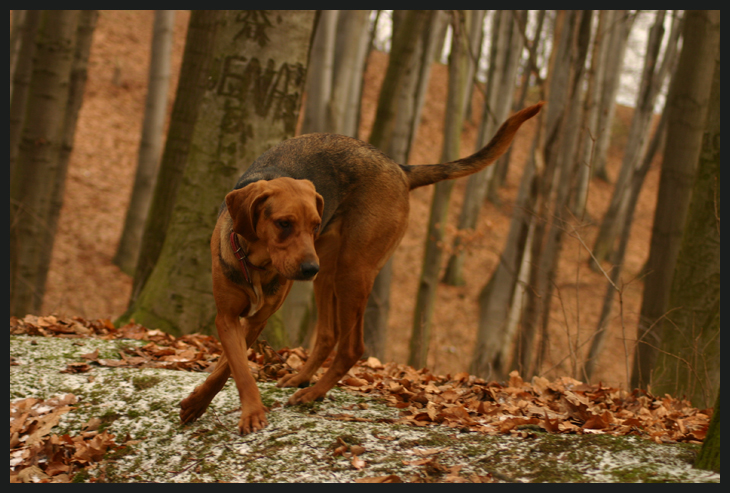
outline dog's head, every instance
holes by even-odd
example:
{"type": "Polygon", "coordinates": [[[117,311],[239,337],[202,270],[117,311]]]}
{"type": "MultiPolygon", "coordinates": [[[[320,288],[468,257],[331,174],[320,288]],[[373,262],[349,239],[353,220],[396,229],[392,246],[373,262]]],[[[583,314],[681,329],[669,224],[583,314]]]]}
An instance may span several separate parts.
{"type": "Polygon", "coordinates": [[[224,200],[233,221],[233,230],[241,235],[254,247],[266,247],[273,266],[284,277],[294,280],[312,280],[319,270],[319,260],[315,251],[314,242],[319,233],[324,205],[324,201],[310,181],[283,177],[267,181],[261,180],[229,193],[224,200]]]}

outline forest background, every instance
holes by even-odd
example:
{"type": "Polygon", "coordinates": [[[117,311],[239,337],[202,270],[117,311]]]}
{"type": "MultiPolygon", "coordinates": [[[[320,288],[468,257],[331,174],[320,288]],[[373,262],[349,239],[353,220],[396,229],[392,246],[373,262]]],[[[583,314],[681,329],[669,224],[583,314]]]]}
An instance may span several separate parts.
{"type": "MultiPolygon", "coordinates": [[[[115,319],[126,310],[133,280],[113,264],[133,183],[146,94],[153,18],[153,11],[102,11],[98,19],[89,56],[88,77],[66,180],[66,189],[53,248],[41,314],[115,319]]],[[[611,197],[628,139],[633,111],[628,106],[618,104],[611,134],[606,166],[608,181],[592,179],[585,204],[587,209],[578,234],[565,239],[554,284],[559,301],[551,304],[548,329],[550,343],[540,371],[547,376],[571,374],[579,378],[577,346],[583,354],[600,318],[606,283],[606,274],[589,269],[590,253],[584,245],[592,245],[611,197]]],[[[466,243],[465,286],[439,285],[433,318],[433,328],[426,365],[435,373],[457,373],[465,370],[475,346],[479,293],[496,266],[507,237],[519,184],[536,127],[534,123],[525,126],[513,145],[509,170],[497,204],[484,202],[478,227],[466,243]]],[[[622,307],[617,299],[606,329],[606,342],[592,380],[626,387],[628,378],[627,349],[635,340],[643,288],[642,269],[647,261],[659,179],[659,165],[663,157],[660,148],[649,167],[636,209],[623,264],[622,307]]],[[[385,360],[406,361],[432,191],[427,189],[412,192],[410,228],[395,255],[385,360]]],[[[408,159],[409,164],[440,162],[449,68],[436,62],[433,66],[419,126],[408,159]]],[[[379,91],[388,66],[388,55],[375,49],[370,53],[364,79],[359,136],[366,141],[375,119],[379,91]]],[[[172,106],[183,49],[189,13],[182,10],[175,15],[171,64],[172,74],[168,108],[172,106]]],[[[480,91],[472,92],[472,111],[462,134],[461,153],[468,156],[474,148],[484,100],[480,91]]],[[[450,203],[448,224],[456,224],[466,181],[456,182],[450,203]]],[[[653,23],[654,13],[641,13],[636,25],[653,23]]],[[[447,227],[443,245],[451,245],[455,229],[447,227]]],[[[627,52],[640,53],[644,44],[635,42],[627,52]]],[[[659,123],[659,115],[653,115],[654,126],[659,123]]]]}

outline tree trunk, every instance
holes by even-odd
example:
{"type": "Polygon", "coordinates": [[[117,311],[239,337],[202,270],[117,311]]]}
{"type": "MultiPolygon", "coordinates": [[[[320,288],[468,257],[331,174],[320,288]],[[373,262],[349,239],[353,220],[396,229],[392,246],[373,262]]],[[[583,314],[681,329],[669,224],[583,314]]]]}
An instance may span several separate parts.
{"type": "Polygon", "coordinates": [[[711,470],[719,474],[721,468],[720,453],[720,395],[720,389],[718,386],[717,396],[713,410],[713,414],[704,442],[695,462],[694,467],[700,469],[707,470],[711,470]]]}
{"type": "Polygon", "coordinates": [[[130,307],[139,295],[156,263],[164,242],[179,184],[186,165],[193,133],[203,95],[206,89],[213,81],[209,80],[209,74],[213,61],[212,52],[219,20],[219,11],[191,11],[176,96],[172,111],[169,128],[152,199],[148,213],[135,271],[130,302],[130,307]]]}
{"type": "Polygon", "coordinates": [[[69,84],[74,57],[79,11],[60,10],[43,12],[37,40],[36,54],[28,96],[26,114],[31,117],[25,120],[21,134],[16,167],[10,186],[10,315],[20,316],[40,310],[43,297],[48,264],[44,258],[50,257],[53,244],[47,244],[49,231],[55,231],[52,208],[59,201],[54,195],[61,170],[60,157],[63,142],[69,96],[69,84]]]}
{"type": "Polygon", "coordinates": [[[434,62],[436,50],[440,40],[433,34],[442,32],[442,26],[448,26],[449,22],[449,16],[446,11],[438,10],[429,11],[429,18],[426,26],[420,36],[420,40],[419,59],[416,63],[419,73],[417,77],[415,92],[415,100],[413,110],[413,115],[408,141],[408,145],[405,155],[410,155],[410,150],[414,141],[420,122],[420,117],[425,99],[430,79],[431,68],[433,63],[440,63],[439,59],[434,62]]]}
{"type": "Polygon", "coordinates": [[[315,11],[221,11],[213,48],[202,56],[219,61],[206,73],[208,80],[191,137],[187,162],[161,253],[153,271],[138,298],[124,317],[151,327],[157,327],[172,333],[213,332],[215,312],[210,273],[210,235],[214,227],[222,199],[248,165],[266,150],[294,134],[306,72],[306,67],[315,11]]]}
{"type": "MultiPolygon", "coordinates": [[[[541,43],[543,29],[546,12],[545,10],[538,10],[536,16],[536,26],[534,35],[532,40],[527,42],[527,56],[521,70],[521,86],[520,93],[512,107],[514,113],[524,107],[529,87],[531,87],[530,81],[534,78],[536,81],[536,85],[541,85],[541,79],[536,71],[537,63],[537,48],[541,43]]],[[[502,158],[504,161],[505,175],[502,179],[502,184],[506,179],[506,171],[508,170],[511,157],[512,147],[510,147],[502,158]]],[[[523,43],[527,39],[526,34],[528,14],[520,28],[523,34],[523,43]]]]}
{"type": "Polygon", "coordinates": [[[135,180],[122,234],[113,262],[125,273],[133,276],[137,261],[144,227],[153,193],[161,155],[165,120],[167,110],[172,44],[175,10],[156,10],[155,15],[152,46],[150,60],[147,97],[135,180]]]}
{"type": "Polygon", "coordinates": [[[578,146],[576,188],[572,200],[571,211],[574,216],[580,218],[584,217],[589,182],[592,173],[593,155],[598,129],[598,103],[601,91],[601,83],[604,77],[604,72],[606,57],[608,53],[607,30],[613,11],[601,10],[598,14],[598,23],[593,44],[590,68],[587,75],[587,87],[584,101],[582,121],[579,130],[580,134],[578,146]]]}
{"type": "Polygon", "coordinates": [[[310,63],[311,70],[307,71],[307,81],[306,86],[307,98],[301,133],[305,134],[315,132],[332,132],[333,127],[328,110],[331,102],[333,83],[335,44],[335,39],[339,10],[322,10],[319,19],[312,44],[310,63]]]}
{"type": "Polygon", "coordinates": [[[12,101],[13,84],[13,80],[16,66],[21,47],[22,36],[27,10],[11,10],[11,24],[9,48],[9,73],[10,95],[12,101]]]}
{"type": "MultiPolygon", "coordinates": [[[[578,138],[578,125],[580,120],[582,87],[586,59],[589,46],[592,21],[592,10],[576,11],[574,32],[570,41],[569,73],[568,82],[569,93],[563,96],[567,104],[556,131],[554,147],[559,147],[545,159],[549,162],[548,168],[555,168],[552,180],[556,189],[551,214],[545,208],[539,217],[546,218],[551,217],[550,228],[543,244],[542,237],[547,225],[542,221],[536,225],[531,262],[533,267],[530,283],[533,289],[526,294],[526,303],[530,310],[524,320],[523,327],[524,334],[522,339],[524,346],[522,365],[528,378],[532,375],[531,363],[528,359],[533,342],[533,338],[541,317],[543,334],[547,334],[547,329],[558,260],[561,251],[563,235],[568,218],[567,209],[573,188],[577,162],[575,158],[578,138]],[[554,158],[555,164],[549,164],[554,158]]],[[[552,194],[545,193],[543,204],[547,205],[552,194]]],[[[574,378],[577,368],[577,361],[572,359],[574,378]]]]}
{"type": "Polygon", "coordinates": [[[10,96],[9,126],[10,170],[11,182],[14,171],[18,153],[21,134],[25,119],[28,95],[33,69],[33,62],[37,45],[36,40],[42,12],[41,10],[27,10],[22,24],[17,27],[20,40],[18,58],[14,66],[11,97],[10,96]]]}
{"type": "MultiPolygon", "coordinates": [[[[540,261],[546,226],[543,219],[536,219],[549,217],[550,200],[560,175],[559,164],[559,153],[563,136],[563,123],[567,118],[568,105],[574,84],[572,80],[576,71],[572,67],[577,48],[575,40],[580,14],[575,11],[557,11],[555,18],[552,48],[549,59],[548,79],[546,90],[548,103],[535,153],[537,167],[533,186],[530,190],[533,214],[529,218],[530,242],[525,244],[519,255],[520,259],[529,256],[530,260],[529,284],[531,288],[524,293],[525,298],[519,339],[520,361],[512,364],[522,368],[524,372],[530,373],[533,366],[533,348],[542,305],[539,297],[544,295],[546,278],[541,277],[540,261]],[[535,290],[538,282],[542,283],[539,294],[535,290]]],[[[508,367],[507,354],[513,342],[503,336],[492,343],[494,359],[490,366],[498,375],[504,376],[508,367]]],[[[512,299],[509,304],[498,310],[506,325],[512,299]]],[[[512,284],[497,289],[509,289],[512,294],[515,289],[514,281],[512,276],[512,284]]],[[[484,318],[480,309],[480,321],[484,318]]],[[[518,266],[523,262],[518,259],[518,266]]],[[[491,335],[492,341],[497,336],[491,335]]]]}
{"type": "MultiPolygon", "coordinates": [[[[441,264],[441,249],[448,212],[449,200],[454,180],[441,181],[435,185],[428,225],[424,256],[414,315],[408,364],[416,368],[421,368],[426,365],[430,336],[430,330],[441,264]]],[[[449,64],[449,79],[444,129],[445,133],[441,162],[448,162],[458,159],[462,129],[464,119],[466,86],[471,81],[468,77],[472,61],[469,56],[469,38],[462,28],[471,24],[472,11],[454,11],[452,22],[452,40],[449,64]]]]}
{"type": "MultiPolygon", "coordinates": [[[[521,31],[521,26],[526,25],[527,15],[527,10],[514,10],[510,13],[508,50],[505,57],[505,67],[504,72],[500,78],[499,91],[500,97],[505,99],[506,110],[505,117],[509,114],[513,104],[517,72],[524,45],[524,40],[521,31]]],[[[487,195],[490,201],[494,203],[499,203],[498,191],[505,183],[508,171],[509,155],[508,153],[494,164],[495,170],[492,178],[489,182],[489,189],[487,195]]]]}
{"type": "Polygon", "coordinates": [[[657,395],[668,393],[675,396],[685,396],[698,408],[710,407],[720,380],[720,185],[720,64],[719,50],[711,89],[707,123],[703,138],[697,173],[680,251],[677,260],[666,319],[661,325],[660,351],[652,375],[652,391],[657,395]]]}
{"type": "MultiPolygon", "coordinates": [[[[91,49],[93,35],[98,17],[98,10],[81,10],[79,14],[75,45],[74,58],[71,71],[67,106],[63,123],[62,144],[58,160],[58,168],[47,227],[44,231],[46,237],[41,241],[46,245],[53,245],[57,225],[63,203],[68,166],[73,148],[76,126],[84,95],[88,69],[88,60],[91,49]]],[[[51,255],[46,255],[41,258],[41,271],[45,273],[42,277],[37,280],[37,289],[40,291],[45,289],[46,277],[51,261],[51,255]]]]}
{"type": "Polygon", "coordinates": [[[612,131],[615,112],[615,101],[619,86],[629,34],[636,18],[636,14],[625,10],[609,11],[611,15],[608,27],[608,53],[605,64],[599,107],[598,133],[595,146],[593,175],[607,182],[608,178],[605,169],[608,149],[612,131]]]}
{"type": "MultiPolygon", "coordinates": [[[[492,27],[492,43],[490,53],[490,61],[482,120],[476,146],[477,150],[482,148],[497,129],[499,124],[506,119],[510,111],[516,71],[516,66],[509,63],[514,57],[512,53],[512,36],[520,36],[513,27],[515,23],[511,11],[495,11],[492,27]]],[[[494,164],[468,178],[458,225],[459,230],[474,230],[476,226],[480,210],[486,196],[489,181],[495,172],[494,164]]],[[[458,234],[454,240],[453,253],[448,262],[444,278],[446,284],[457,286],[464,285],[463,270],[465,255],[458,234]]]]}
{"type": "MultiPolygon", "coordinates": [[[[655,24],[650,30],[639,94],[636,102],[620,172],[616,182],[610,204],[601,224],[593,249],[593,254],[597,261],[601,262],[607,259],[613,250],[615,240],[619,233],[619,225],[623,223],[627,200],[626,192],[634,169],[639,166],[646,149],[656,100],[669,68],[673,64],[679,32],[677,17],[674,18],[673,27],[661,66],[658,62],[660,49],[664,31],[663,24],[666,10],[657,12],[655,24]]],[[[594,262],[593,269],[598,270],[594,262]]]]}
{"type": "Polygon", "coordinates": [[[502,365],[500,349],[505,346],[504,337],[510,308],[525,248],[529,248],[528,241],[531,220],[529,212],[534,208],[536,198],[532,191],[536,185],[535,160],[535,147],[533,143],[532,155],[525,168],[518,193],[507,239],[495,271],[482,289],[479,296],[479,318],[477,340],[470,371],[475,374],[496,377],[493,368],[502,365]]]}
{"type": "MultiPolygon", "coordinates": [[[[507,369],[509,354],[513,341],[507,331],[512,304],[520,268],[526,255],[530,255],[533,271],[536,266],[535,261],[539,258],[544,226],[533,218],[536,210],[538,215],[545,213],[543,202],[550,196],[557,160],[555,154],[559,141],[559,127],[562,120],[570,87],[570,53],[575,33],[576,15],[574,11],[558,11],[555,18],[552,48],[549,65],[547,86],[542,96],[547,99],[546,112],[540,114],[538,131],[533,143],[532,156],[524,171],[507,241],[503,250],[496,270],[479,295],[479,323],[476,343],[470,370],[474,374],[490,378],[502,378],[507,369]]],[[[519,347],[524,359],[531,359],[532,345],[524,343],[519,347]]],[[[522,327],[521,342],[532,341],[534,336],[522,327]]],[[[530,272],[530,279],[534,278],[536,273],[530,272]]],[[[523,316],[527,317],[531,314],[527,310],[523,316]]]]}
{"type": "MultiPolygon", "coordinates": [[[[528,377],[532,374],[533,345],[540,314],[544,319],[542,333],[546,333],[547,316],[550,306],[555,266],[561,249],[565,210],[571,191],[572,178],[574,174],[574,158],[578,132],[577,128],[581,107],[580,103],[585,62],[590,41],[592,14],[591,10],[571,13],[574,18],[563,28],[571,30],[563,41],[566,52],[557,56],[563,58],[562,69],[567,75],[566,87],[568,92],[554,90],[552,102],[565,105],[563,112],[556,124],[553,147],[558,149],[548,157],[549,168],[554,169],[552,178],[547,178],[558,186],[551,213],[552,223],[543,247],[544,222],[534,223],[530,226],[529,249],[525,250],[523,256],[529,256],[529,264],[523,258],[520,270],[529,270],[528,284],[533,288],[525,293],[521,286],[515,286],[515,294],[522,293],[518,300],[512,300],[510,312],[515,310],[514,303],[524,298],[526,307],[532,310],[525,313],[534,315],[524,317],[522,330],[519,341],[513,351],[512,368],[520,368],[521,373],[528,377]]],[[[507,356],[514,338],[515,324],[508,319],[504,339],[504,346],[500,349],[499,364],[495,362],[492,367],[503,377],[507,372],[507,356]]],[[[551,194],[546,192],[541,203],[546,206],[551,194]]],[[[547,217],[544,211],[540,217],[547,217]]]]}
{"type": "MultiPolygon", "coordinates": [[[[369,142],[397,162],[406,164],[413,119],[419,117],[415,113],[415,102],[413,97],[419,73],[417,62],[422,48],[421,35],[427,25],[432,12],[426,11],[394,11],[394,17],[401,16],[394,34],[388,66],[379,97],[375,120],[369,142]]],[[[385,265],[377,276],[366,307],[364,319],[365,347],[365,354],[382,358],[387,325],[389,304],[390,282],[392,275],[392,258],[385,265]]]]}
{"type": "Polygon", "coordinates": [[[469,39],[469,56],[471,60],[468,78],[469,82],[465,94],[465,112],[464,118],[467,123],[472,120],[472,100],[473,92],[478,83],[477,75],[479,62],[481,55],[484,36],[484,29],[483,29],[486,12],[486,10],[474,10],[471,18],[470,25],[466,26],[467,32],[469,39]]]}
{"type": "Polygon", "coordinates": [[[335,48],[334,75],[330,110],[333,132],[349,136],[356,137],[359,124],[359,111],[361,91],[367,51],[369,10],[344,10],[339,13],[335,48]]]}
{"type": "Polygon", "coordinates": [[[680,245],[705,126],[711,84],[719,42],[720,16],[719,11],[686,11],[683,32],[683,46],[668,101],[669,108],[667,134],[652,234],[641,312],[637,332],[637,341],[631,378],[631,387],[645,388],[650,380],[656,354],[656,348],[660,343],[660,332],[655,327],[667,313],[670,289],[680,245]]]}
{"type": "Polygon", "coordinates": [[[665,105],[661,118],[641,166],[635,170],[630,187],[629,196],[624,221],[618,246],[611,259],[612,268],[604,297],[603,306],[587,357],[584,363],[583,376],[589,382],[596,369],[607,335],[606,331],[608,320],[612,310],[614,295],[621,292],[624,286],[620,279],[624,258],[630,235],[630,228],[638,200],[640,191],[649,168],[657,151],[664,141],[666,133],[667,110],[665,105]]]}

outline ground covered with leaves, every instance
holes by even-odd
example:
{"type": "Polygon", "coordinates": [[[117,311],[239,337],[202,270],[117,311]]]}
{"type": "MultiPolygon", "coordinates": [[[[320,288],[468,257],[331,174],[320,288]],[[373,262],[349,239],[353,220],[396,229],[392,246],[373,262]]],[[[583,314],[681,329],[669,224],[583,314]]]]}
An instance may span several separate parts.
{"type": "Polygon", "coordinates": [[[529,481],[719,481],[720,475],[693,469],[691,465],[708,428],[711,410],[698,410],[685,401],[584,383],[566,377],[550,381],[537,377],[527,382],[514,372],[507,383],[488,382],[465,373],[444,377],[396,363],[383,364],[374,358],[361,361],[324,400],[309,406],[282,406],[293,390],[276,388],[274,380],[300,367],[308,356],[303,349],[273,350],[264,343],[249,351],[249,365],[258,379],[264,404],[271,409],[267,429],[244,437],[236,433],[239,403],[235,384],[229,382],[200,421],[181,427],[178,403],[204,378],[222,352],[217,341],[210,336],[190,335],[178,338],[133,324],[117,329],[108,321],[29,316],[10,320],[10,468],[11,482],[269,481],[456,482],[529,481]]]}

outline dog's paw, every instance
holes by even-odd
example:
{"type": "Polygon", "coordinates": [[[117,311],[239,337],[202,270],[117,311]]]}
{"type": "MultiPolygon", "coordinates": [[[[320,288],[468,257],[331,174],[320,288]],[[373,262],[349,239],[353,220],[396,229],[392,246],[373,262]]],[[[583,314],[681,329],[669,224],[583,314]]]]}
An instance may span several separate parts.
{"type": "Polygon", "coordinates": [[[194,391],[186,398],[180,402],[180,418],[182,423],[185,424],[196,420],[205,413],[210,402],[210,401],[202,398],[199,394],[194,391]]]}
{"type": "Polygon", "coordinates": [[[304,378],[300,373],[294,373],[283,377],[277,381],[277,387],[283,388],[284,387],[295,387],[304,388],[310,385],[309,379],[304,378]]]}
{"type": "Polygon", "coordinates": [[[241,417],[239,421],[238,428],[240,434],[244,435],[261,430],[269,424],[266,417],[266,410],[263,406],[252,411],[242,411],[241,417]]]}
{"type": "Polygon", "coordinates": [[[314,386],[301,389],[289,398],[287,402],[288,405],[296,405],[307,404],[318,400],[322,400],[326,394],[326,392],[322,392],[314,386]]]}

